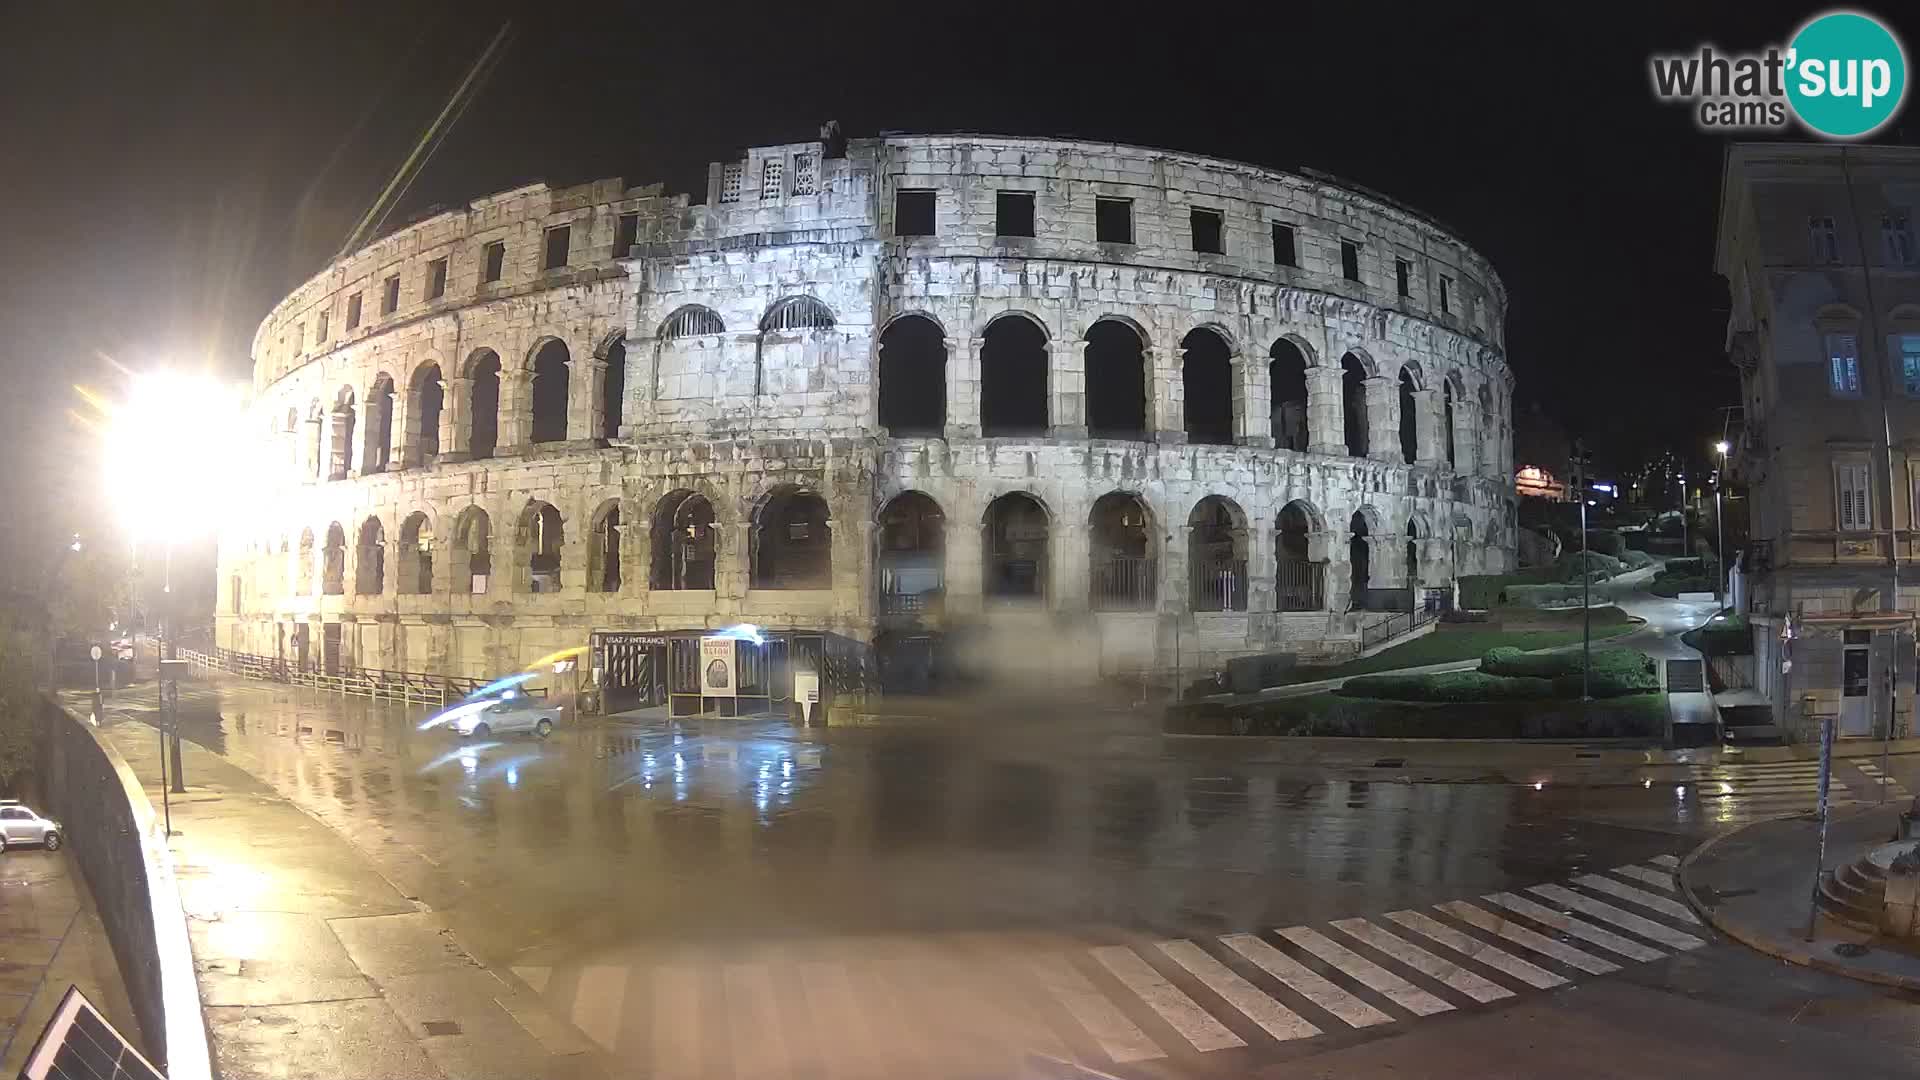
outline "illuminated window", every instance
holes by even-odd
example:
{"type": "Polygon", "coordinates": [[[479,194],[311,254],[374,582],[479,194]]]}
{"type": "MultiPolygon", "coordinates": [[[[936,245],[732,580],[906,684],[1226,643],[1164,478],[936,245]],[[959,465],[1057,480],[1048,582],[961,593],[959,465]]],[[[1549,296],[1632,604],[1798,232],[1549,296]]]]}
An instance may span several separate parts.
{"type": "Polygon", "coordinates": [[[1826,335],[1830,393],[1836,396],[1858,397],[1861,393],[1860,368],[1856,336],[1852,334],[1834,333],[1826,335]]]}

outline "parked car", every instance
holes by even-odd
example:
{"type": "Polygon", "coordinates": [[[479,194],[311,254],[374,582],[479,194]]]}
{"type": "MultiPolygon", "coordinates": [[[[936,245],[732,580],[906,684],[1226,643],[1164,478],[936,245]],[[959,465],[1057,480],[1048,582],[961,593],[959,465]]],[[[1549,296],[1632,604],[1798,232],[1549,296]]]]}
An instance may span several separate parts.
{"type": "Polygon", "coordinates": [[[0,851],[10,846],[39,844],[49,851],[58,850],[63,840],[61,827],[57,821],[42,817],[16,800],[0,800],[0,851]]]}
{"type": "Polygon", "coordinates": [[[512,693],[493,702],[482,709],[461,715],[451,725],[459,735],[483,738],[493,734],[515,732],[530,732],[541,737],[549,735],[562,717],[562,706],[550,705],[522,693],[512,693]]]}

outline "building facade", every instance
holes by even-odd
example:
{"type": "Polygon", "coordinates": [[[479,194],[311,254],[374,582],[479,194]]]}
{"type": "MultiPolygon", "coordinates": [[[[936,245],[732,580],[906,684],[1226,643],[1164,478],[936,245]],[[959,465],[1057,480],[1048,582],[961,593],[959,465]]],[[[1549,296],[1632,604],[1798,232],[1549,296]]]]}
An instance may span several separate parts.
{"type": "Polygon", "coordinates": [[[1324,178],[1133,146],[968,135],[899,137],[761,147],[710,168],[705,203],[612,180],[559,190],[532,184],[408,226],[338,259],[274,308],[255,336],[253,506],[222,538],[218,645],[297,663],[483,676],[589,640],[660,649],[717,628],[752,623],[775,642],[812,634],[876,653],[889,676],[920,684],[953,667],[1079,675],[1206,665],[1254,652],[1352,653],[1367,630],[1464,574],[1509,569],[1515,542],[1504,286],[1484,259],[1424,216],[1324,178]]]}
{"type": "Polygon", "coordinates": [[[1920,273],[1911,214],[1920,204],[1920,149],[1810,144],[1738,144],[1729,148],[1723,180],[1716,267],[1729,283],[1732,303],[1726,347],[1741,376],[1745,424],[1728,458],[1729,474],[1748,486],[1751,542],[1742,556],[1743,595],[1755,635],[1755,681],[1783,728],[1799,739],[1816,739],[1822,717],[1835,717],[1842,737],[1910,733],[1914,700],[1914,616],[1920,593],[1914,560],[1920,544],[1920,273]]]}

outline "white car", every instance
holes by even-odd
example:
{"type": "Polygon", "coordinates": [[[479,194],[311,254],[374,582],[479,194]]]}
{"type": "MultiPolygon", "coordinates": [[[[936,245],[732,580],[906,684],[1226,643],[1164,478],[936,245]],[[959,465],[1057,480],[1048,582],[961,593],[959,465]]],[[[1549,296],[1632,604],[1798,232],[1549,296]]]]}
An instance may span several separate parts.
{"type": "Polygon", "coordinates": [[[482,709],[463,714],[453,721],[452,726],[459,735],[484,738],[492,734],[514,732],[530,732],[541,737],[549,735],[562,717],[562,706],[550,706],[524,694],[515,693],[493,702],[482,709]]]}
{"type": "Polygon", "coordinates": [[[63,839],[61,827],[57,821],[42,817],[16,800],[0,800],[0,851],[10,846],[37,844],[49,851],[59,850],[63,839]]]}

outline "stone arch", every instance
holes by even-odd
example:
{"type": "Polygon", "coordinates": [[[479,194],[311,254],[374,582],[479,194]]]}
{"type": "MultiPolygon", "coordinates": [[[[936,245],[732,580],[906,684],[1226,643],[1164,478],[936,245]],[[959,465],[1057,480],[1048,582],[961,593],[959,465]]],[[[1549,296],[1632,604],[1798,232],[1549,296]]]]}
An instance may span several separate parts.
{"type": "Polygon", "coordinates": [[[433,553],[434,527],[431,515],[426,510],[415,510],[401,522],[397,555],[396,593],[416,595],[430,594],[433,590],[433,553]]]}
{"type": "Polygon", "coordinates": [[[619,593],[622,586],[622,533],[624,526],[621,499],[611,498],[602,502],[590,516],[587,568],[587,592],[619,593]]]}
{"type": "Polygon", "coordinates": [[[469,380],[469,406],[467,420],[466,452],[473,459],[491,458],[498,448],[500,395],[502,366],[498,353],[489,348],[480,348],[471,353],[463,365],[463,377],[469,380]]]}
{"type": "Polygon", "coordinates": [[[487,593],[491,575],[491,517],[479,505],[469,505],[456,516],[450,539],[450,554],[453,576],[452,591],[457,594],[477,595],[487,593]]]}
{"type": "Polygon", "coordinates": [[[322,558],[321,595],[343,595],[345,591],[346,535],[341,525],[336,521],[329,524],[326,531],[322,558]]]}
{"type": "Polygon", "coordinates": [[[689,337],[721,335],[725,332],[724,322],[720,315],[711,308],[698,304],[685,304],[671,312],[661,323],[655,336],[663,341],[689,337]]]}
{"type": "Polygon", "coordinates": [[[1031,324],[1034,329],[1038,331],[1044,340],[1051,341],[1055,335],[1053,330],[1041,316],[1022,308],[1007,308],[995,312],[979,323],[977,332],[981,337],[994,325],[1004,319],[1011,318],[1019,318],[1031,324]]]}
{"type": "Polygon", "coordinates": [[[1367,595],[1371,587],[1372,540],[1379,535],[1376,527],[1378,514],[1369,515],[1366,507],[1354,512],[1349,521],[1350,610],[1361,610],[1367,608],[1367,595]]]}
{"type": "Polygon", "coordinates": [[[1029,435],[1045,432],[1049,426],[1049,336],[1044,323],[1029,312],[1014,310],[995,315],[982,329],[980,364],[980,415],[982,434],[987,437],[1029,435]]]}
{"type": "Polygon", "coordinates": [[[1086,413],[1090,437],[1144,440],[1147,433],[1147,351],[1149,339],[1133,320],[1120,316],[1104,316],[1090,324],[1086,334],[1085,365],[1086,413]]]}
{"type": "Polygon", "coordinates": [[[1029,491],[1011,491],[999,495],[989,502],[982,516],[983,592],[991,598],[1044,602],[1048,594],[1050,574],[1050,539],[1052,515],[1043,500],[1029,491]]]}
{"type": "Polygon", "coordinates": [[[1419,413],[1419,390],[1414,373],[1418,369],[1403,364],[1397,377],[1399,442],[1403,461],[1410,465],[1419,459],[1419,431],[1421,427],[1419,413]]]}
{"type": "Polygon", "coordinates": [[[759,327],[762,333],[798,332],[808,330],[830,330],[835,328],[836,321],[832,311],[821,301],[807,294],[781,298],[770,305],[760,320],[759,327]]]}
{"type": "Polygon", "coordinates": [[[555,337],[545,337],[529,353],[527,365],[531,375],[528,441],[534,444],[565,441],[568,437],[570,354],[566,343],[555,337]]]}
{"type": "Polygon", "coordinates": [[[1369,451],[1369,420],[1366,396],[1366,380],[1371,377],[1369,362],[1359,353],[1351,350],[1344,354],[1341,363],[1342,407],[1344,426],[1344,444],[1349,456],[1366,457],[1369,451]]]}
{"type": "Polygon", "coordinates": [[[378,515],[369,515],[363,522],[358,531],[355,562],[355,594],[363,596],[379,596],[385,592],[385,528],[378,515]]]}
{"type": "Polygon", "coordinates": [[[947,350],[943,328],[930,317],[914,314],[900,314],[889,321],[878,340],[878,423],[894,437],[943,435],[946,416],[946,374],[947,350]]]}
{"type": "Polygon", "coordinates": [[[1420,542],[1432,536],[1417,511],[1407,522],[1405,543],[1406,577],[1411,602],[1416,605],[1419,601],[1420,573],[1420,542]]]}
{"type": "Polygon", "coordinates": [[[944,596],[946,560],[944,512],[933,498],[915,489],[896,494],[877,512],[875,534],[877,545],[875,561],[879,608],[881,615],[908,615],[937,614],[944,596]]]}
{"type": "Polygon", "coordinates": [[[933,324],[943,338],[950,335],[943,319],[930,310],[922,308],[902,309],[891,313],[880,328],[880,332],[884,334],[885,330],[904,320],[911,319],[921,319],[933,324]]]}
{"type": "Polygon", "coordinates": [[[342,386],[336,393],[330,417],[331,427],[327,475],[330,480],[343,480],[349,475],[352,462],[352,443],[356,420],[355,395],[351,386],[342,386]]]}
{"type": "Polygon", "coordinates": [[[396,391],[394,378],[388,372],[380,371],[369,386],[366,402],[365,443],[362,456],[363,473],[384,472],[391,465],[392,427],[396,391]]]}
{"type": "Polygon", "coordinates": [[[1310,445],[1308,370],[1313,366],[1310,350],[1293,335],[1285,335],[1275,340],[1269,350],[1268,373],[1271,431],[1277,447],[1300,452],[1306,451],[1310,445]]]}
{"type": "Polygon", "coordinates": [[[804,344],[836,328],[835,318],[826,305],[814,297],[802,295],[782,298],[770,306],[759,321],[754,356],[753,391],[756,398],[767,393],[767,373],[770,366],[779,374],[778,379],[783,385],[790,369],[812,365],[817,359],[808,355],[804,344]]]}
{"type": "Polygon", "coordinates": [[[1095,610],[1152,610],[1157,602],[1157,557],[1160,539],[1152,510],[1139,492],[1121,490],[1108,492],[1095,500],[1088,517],[1090,606],[1095,610]]]}
{"type": "Polygon", "coordinates": [[[305,596],[312,595],[315,581],[314,567],[315,549],[315,535],[311,526],[304,528],[299,543],[296,571],[299,587],[295,595],[305,596]]]}
{"type": "Polygon", "coordinates": [[[1325,546],[1327,531],[1324,515],[1311,501],[1296,499],[1285,504],[1276,517],[1275,543],[1276,565],[1276,609],[1283,612],[1317,611],[1326,608],[1325,570],[1326,566],[1325,546]]]}
{"type": "Polygon", "coordinates": [[[775,485],[761,496],[752,518],[750,565],[750,589],[804,590],[832,588],[832,530],[830,508],[825,499],[816,492],[790,484],[775,485]]]}
{"type": "Polygon", "coordinates": [[[516,527],[516,550],[524,557],[518,576],[521,593],[552,593],[560,591],[563,583],[562,568],[565,539],[564,519],[556,507],[542,500],[531,499],[522,510],[516,527]]]}
{"type": "Polygon", "coordinates": [[[657,590],[710,590],[714,588],[716,560],[717,533],[715,507],[708,495],[688,489],[677,489],[662,497],[655,505],[650,522],[650,588],[657,590]]]}
{"type": "Polygon", "coordinates": [[[1185,430],[1190,443],[1231,445],[1234,440],[1236,390],[1234,376],[1234,351],[1229,337],[1213,326],[1200,326],[1189,332],[1182,340],[1182,374],[1185,430]]]}
{"type": "Polygon", "coordinates": [[[609,441],[619,437],[624,420],[624,409],[627,372],[627,352],[624,331],[615,331],[603,343],[596,355],[604,362],[601,377],[600,412],[598,438],[609,441]]]}
{"type": "Polygon", "coordinates": [[[1246,515],[1239,505],[1225,496],[1208,495],[1197,502],[1188,517],[1189,602],[1193,611],[1247,611],[1249,532],[1246,515]]]}

